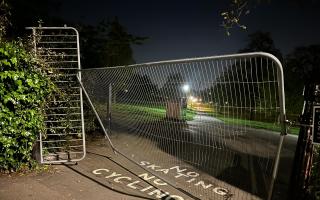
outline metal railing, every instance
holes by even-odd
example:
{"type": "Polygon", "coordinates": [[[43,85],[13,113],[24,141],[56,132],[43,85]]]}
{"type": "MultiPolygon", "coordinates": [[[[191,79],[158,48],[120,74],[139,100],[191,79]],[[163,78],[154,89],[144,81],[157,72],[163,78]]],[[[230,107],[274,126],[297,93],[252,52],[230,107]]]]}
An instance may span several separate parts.
{"type": "Polygon", "coordinates": [[[80,52],[79,41],[79,35],[77,30],[71,27],[28,27],[32,32],[32,36],[34,48],[34,52],[36,56],[40,61],[45,63],[49,66],[52,73],[50,77],[57,87],[57,90],[53,99],[48,104],[45,110],[46,116],[46,134],[40,134],[39,137],[41,163],[51,163],[74,162],[80,161],[84,158],[86,153],[85,146],[84,119],[83,112],[83,107],[82,90],[78,82],[77,77],[81,78],[80,52]]]}

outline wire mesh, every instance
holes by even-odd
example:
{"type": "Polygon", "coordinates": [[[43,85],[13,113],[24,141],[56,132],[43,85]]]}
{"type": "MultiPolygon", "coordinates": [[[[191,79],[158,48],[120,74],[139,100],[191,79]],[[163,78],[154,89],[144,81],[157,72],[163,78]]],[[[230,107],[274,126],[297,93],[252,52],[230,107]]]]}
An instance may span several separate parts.
{"type": "Polygon", "coordinates": [[[149,171],[199,199],[267,199],[272,186],[273,173],[280,135],[283,111],[282,80],[281,67],[276,61],[266,54],[260,53],[168,61],[127,66],[112,67],[82,70],[82,82],[110,137],[112,143],[119,151],[149,171]]]}

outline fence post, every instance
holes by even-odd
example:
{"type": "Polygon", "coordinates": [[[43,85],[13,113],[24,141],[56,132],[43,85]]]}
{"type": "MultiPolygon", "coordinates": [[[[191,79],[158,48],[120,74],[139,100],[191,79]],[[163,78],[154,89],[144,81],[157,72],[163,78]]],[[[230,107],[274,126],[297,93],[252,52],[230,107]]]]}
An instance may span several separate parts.
{"type": "Polygon", "coordinates": [[[300,129],[299,136],[297,144],[291,177],[290,184],[288,199],[303,199],[310,179],[311,170],[312,166],[313,153],[312,134],[312,127],[313,107],[320,103],[320,85],[315,83],[310,83],[305,85],[304,92],[304,104],[303,108],[302,113],[299,120],[300,122],[300,129]]]}
{"type": "Polygon", "coordinates": [[[107,108],[108,112],[108,122],[109,130],[111,133],[111,117],[112,113],[111,115],[112,97],[112,85],[110,82],[109,86],[108,97],[108,110],[107,108]]]}

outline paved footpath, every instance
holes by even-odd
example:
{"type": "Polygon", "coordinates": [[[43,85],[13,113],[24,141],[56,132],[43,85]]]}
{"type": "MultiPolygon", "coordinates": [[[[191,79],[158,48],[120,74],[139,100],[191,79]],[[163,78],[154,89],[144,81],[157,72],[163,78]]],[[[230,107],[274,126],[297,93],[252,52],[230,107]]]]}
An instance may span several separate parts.
{"type": "MultiPolygon", "coordinates": [[[[178,196],[185,200],[197,199],[190,195],[198,195],[198,199],[215,200],[224,200],[224,196],[218,195],[213,188],[217,186],[228,189],[233,195],[230,199],[234,200],[255,199],[261,199],[249,191],[238,188],[212,177],[188,164],[181,161],[178,165],[183,169],[188,169],[189,174],[191,172],[200,174],[199,179],[188,179],[181,177],[178,180],[174,170],[169,172],[164,178],[174,184],[167,184],[160,180],[150,174],[143,176],[147,179],[143,180],[140,175],[148,173],[143,169],[147,167],[140,168],[118,154],[114,155],[105,140],[99,138],[88,143],[87,148],[87,157],[76,165],[51,165],[53,169],[46,173],[30,174],[21,176],[17,174],[9,176],[0,174],[0,200],[131,200],[156,199],[158,192],[165,192],[176,197],[178,196]],[[189,191],[189,195],[176,188],[169,185],[175,185],[180,187],[189,191]],[[209,185],[213,186],[208,189],[209,185]]],[[[127,155],[140,161],[150,161],[150,167],[152,163],[160,166],[155,169],[163,172],[173,166],[177,165],[176,159],[169,154],[162,151],[146,140],[141,141],[147,151],[140,156],[135,154],[140,151],[141,145],[129,145],[125,152],[132,152],[127,155]],[[148,148],[148,146],[153,145],[153,148],[148,148]],[[157,154],[157,158],[151,157],[157,154]],[[156,159],[157,163],[151,162],[156,159]]],[[[126,137],[118,135],[117,143],[124,143],[122,146],[135,140],[134,136],[126,135],[126,137]]],[[[280,165],[280,172],[288,170],[287,165],[290,160],[282,159],[286,164],[280,165]]],[[[279,173],[280,177],[284,173],[279,173]]],[[[148,169],[152,171],[153,167],[148,169]]]]}
{"type": "Polygon", "coordinates": [[[63,165],[53,165],[54,172],[24,175],[22,176],[18,175],[7,176],[9,175],[0,175],[0,200],[136,200],[143,199],[119,193],[121,192],[125,193],[125,191],[118,192],[97,183],[81,175],[69,168],[63,165]]]}

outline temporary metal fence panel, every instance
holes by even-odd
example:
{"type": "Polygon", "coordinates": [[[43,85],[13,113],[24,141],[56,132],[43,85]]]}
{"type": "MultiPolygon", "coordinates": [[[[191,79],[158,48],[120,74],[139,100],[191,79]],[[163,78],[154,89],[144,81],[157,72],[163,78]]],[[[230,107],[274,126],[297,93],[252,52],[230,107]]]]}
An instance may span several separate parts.
{"type": "Polygon", "coordinates": [[[74,162],[80,161],[84,158],[86,153],[85,146],[84,121],[82,95],[82,90],[79,84],[77,77],[81,79],[81,75],[79,71],[80,67],[79,35],[77,30],[71,27],[29,27],[32,31],[32,37],[34,48],[34,52],[36,56],[41,62],[45,62],[52,72],[50,77],[57,87],[54,97],[45,108],[46,119],[45,121],[47,129],[45,134],[39,134],[41,163],[51,163],[74,162]]]}
{"type": "Polygon", "coordinates": [[[313,144],[320,144],[320,106],[314,106],[313,109],[313,118],[312,122],[313,120],[312,133],[312,138],[313,144]]]}
{"type": "MultiPolygon", "coordinates": [[[[167,61],[139,64],[127,66],[111,67],[82,70],[82,85],[86,94],[96,113],[112,149],[141,166],[145,170],[163,179],[166,183],[174,186],[184,191],[194,198],[205,199],[271,199],[273,185],[276,177],[282,143],[286,131],[285,124],[285,109],[283,75],[281,63],[273,55],[265,53],[246,53],[229,55],[167,61]]],[[[151,178],[145,175],[145,180],[151,178]]]]}

